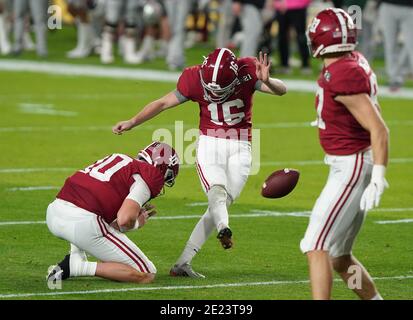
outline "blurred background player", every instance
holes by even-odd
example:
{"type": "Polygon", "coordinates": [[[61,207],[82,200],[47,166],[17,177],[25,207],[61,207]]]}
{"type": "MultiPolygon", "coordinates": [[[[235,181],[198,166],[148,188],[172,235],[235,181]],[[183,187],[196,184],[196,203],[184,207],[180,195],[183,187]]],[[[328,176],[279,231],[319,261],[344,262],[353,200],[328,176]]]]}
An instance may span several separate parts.
{"type": "Polygon", "coordinates": [[[184,43],[185,43],[186,32],[185,29],[186,19],[191,7],[192,0],[164,0],[164,2],[168,18],[171,34],[171,36],[168,47],[168,51],[166,61],[170,70],[178,70],[182,69],[185,65],[184,43]]]}
{"type": "Polygon", "coordinates": [[[168,51],[168,45],[170,38],[170,32],[168,19],[163,1],[159,0],[148,0],[143,3],[142,11],[143,33],[143,37],[141,45],[137,53],[140,63],[146,61],[156,58],[165,58],[168,51]]]}
{"type": "Polygon", "coordinates": [[[149,120],[163,111],[177,106],[190,100],[199,104],[200,112],[200,133],[196,153],[196,166],[202,187],[208,198],[208,209],[195,227],[180,257],[169,273],[174,276],[205,277],[192,270],[191,262],[195,254],[199,251],[215,228],[218,233],[217,237],[225,250],[232,247],[232,232],[229,226],[228,208],[234,200],[238,198],[247,180],[251,165],[251,123],[252,101],[253,95],[256,90],[275,95],[282,95],[286,93],[286,88],[283,82],[269,77],[270,63],[267,56],[260,53],[259,59],[251,57],[237,59],[235,55],[227,48],[216,49],[207,56],[202,64],[186,68],[181,75],[178,81],[176,90],[169,93],[163,97],[148,104],[135,116],[129,120],[118,122],[112,129],[113,133],[120,134],[149,120]]]}
{"type": "Polygon", "coordinates": [[[35,41],[37,55],[40,57],[47,57],[48,53],[47,46],[47,16],[48,0],[14,0],[13,3],[14,25],[14,44],[13,53],[18,56],[22,51],[24,47],[24,34],[26,18],[29,12],[34,23],[35,41]]]}
{"type": "Polygon", "coordinates": [[[290,49],[291,27],[293,27],[295,32],[301,61],[301,69],[304,74],[308,74],[312,72],[309,63],[309,55],[305,33],[307,24],[307,9],[311,2],[311,0],[274,0],[274,4],[276,11],[276,16],[279,28],[278,37],[278,48],[280,53],[281,67],[282,67],[281,72],[286,74],[291,73],[289,62],[290,56],[290,49]]]}
{"type": "Polygon", "coordinates": [[[139,152],[136,159],[123,154],[112,154],[96,162],[85,169],[78,171],[66,180],[64,185],[53,202],[47,207],[47,225],[52,234],[71,243],[71,252],[49,273],[48,280],[60,279],[64,280],[70,277],[89,276],[96,276],[112,280],[125,282],[146,283],[153,281],[156,271],[155,266],[136,245],[126,236],[125,232],[136,230],[144,225],[149,217],[155,214],[153,206],[148,205],[148,201],[159,195],[165,185],[172,187],[179,172],[179,159],[174,149],[164,143],[154,142],[139,152]],[[101,261],[99,262],[88,262],[86,252],[101,261]]]}
{"type": "Polygon", "coordinates": [[[379,20],[384,39],[385,59],[386,71],[389,81],[390,90],[395,91],[401,88],[404,82],[404,76],[403,72],[407,65],[413,66],[413,37],[411,33],[413,29],[413,0],[382,0],[379,10],[379,20]],[[404,43],[403,45],[407,59],[400,55],[403,49],[400,49],[398,44],[399,40],[399,35],[401,35],[404,43]]]}
{"type": "Polygon", "coordinates": [[[0,53],[3,55],[8,55],[11,51],[11,46],[8,35],[7,19],[6,10],[6,4],[4,0],[0,0],[0,53]]]}
{"type": "Polygon", "coordinates": [[[235,18],[232,12],[232,0],[220,0],[220,7],[219,11],[220,15],[218,23],[216,38],[216,47],[218,48],[223,47],[227,47],[230,41],[231,37],[231,32],[235,19],[235,18]]]}
{"type": "Polygon", "coordinates": [[[233,0],[233,15],[240,18],[241,25],[243,33],[243,39],[241,44],[240,53],[240,57],[256,56],[261,36],[263,29],[263,24],[261,12],[265,5],[266,0],[233,0]]]}
{"type": "Polygon", "coordinates": [[[67,53],[67,57],[74,59],[83,58],[89,56],[94,51],[100,51],[100,33],[99,35],[100,28],[98,18],[99,20],[99,12],[104,11],[104,2],[107,0],[67,0],[68,6],[68,12],[74,17],[77,28],[77,43],[75,48],[67,53]]]}
{"type": "Polygon", "coordinates": [[[141,61],[136,53],[136,41],[137,21],[139,4],[139,0],[106,0],[105,9],[105,24],[102,36],[101,62],[105,64],[110,64],[114,62],[114,55],[113,48],[119,25],[123,21],[125,29],[123,41],[119,41],[119,45],[122,46],[121,51],[122,52],[124,61],[129,64],[136,64],[141,61]]]}
{"type": "Polygon", "coordinates": [[[357,43],[357,30],[350,16],[343,9],[327,9],[320,12],[313,20],[307,31],[310,48],[314,57],[322,59],[325,64],[318,80],[318,88],[316,101],[317,115],[320,142],[326,154],[325,163],[331,166],[327,182],[312,211],[308,227],[300,246],[303,253],[307,254],[313,299],[330,299],[333,279],[332,268],[338,273],[348,286],[351,277],[356,273],[361,282],[351,288],[363,300],[382,300],[366,268],[352,255],[352,247],[363,223],[367,211],[378,206],[383,191],[388,186],[385,175],[388,158],[388,129],[381,116],[377,96],[377,85],[376,76],[361,53],[354,51],[357,43]]]}

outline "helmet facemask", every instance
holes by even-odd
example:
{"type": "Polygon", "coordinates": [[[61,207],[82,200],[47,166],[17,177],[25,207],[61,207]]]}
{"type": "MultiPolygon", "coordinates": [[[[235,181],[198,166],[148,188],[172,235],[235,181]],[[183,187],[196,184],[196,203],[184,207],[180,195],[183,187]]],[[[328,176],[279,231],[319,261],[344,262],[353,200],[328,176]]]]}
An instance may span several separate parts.
{"type": "Polygon", "coordinates": [[[173,155],[171,155],[169,159],[169,163],[164,176],[164,180],[165,184],[167,187],[171,187],[174,185],[176,176],[175,172],[173,168],[178,164],[179,164],[179,159],[177,155],[175,154],[173,155]]]}
{"type": "Polygon", "coordinates": [[[236,86],[239,82],[238,78],[234,78],[234,79],[230,84],[223,88],[218,84],[213,82],[207,84],[204,80],[202,76],[202,72],[200,71],[199,71],[201,82],[204,92],[204,97],[210,102],[219,104],[224,102],[234,93],[235,89],[236,86]]]}

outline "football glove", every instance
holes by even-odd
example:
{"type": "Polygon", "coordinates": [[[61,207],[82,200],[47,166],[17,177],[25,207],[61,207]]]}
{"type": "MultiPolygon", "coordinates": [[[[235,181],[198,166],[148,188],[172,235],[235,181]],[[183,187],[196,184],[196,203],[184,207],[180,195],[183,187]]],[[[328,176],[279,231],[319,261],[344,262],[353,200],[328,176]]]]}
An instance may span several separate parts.
{"type": "Polygon", "coordinates": [[[385,174],[386,168],[384,165],[374,165],[372,170],[372,174],[370,183],[365,190],[361,198],[360,209],[364,211],[368,211],[379,205],[381,197],[384,191],[384,189],[390,187],[385,178],[385,174]]]}

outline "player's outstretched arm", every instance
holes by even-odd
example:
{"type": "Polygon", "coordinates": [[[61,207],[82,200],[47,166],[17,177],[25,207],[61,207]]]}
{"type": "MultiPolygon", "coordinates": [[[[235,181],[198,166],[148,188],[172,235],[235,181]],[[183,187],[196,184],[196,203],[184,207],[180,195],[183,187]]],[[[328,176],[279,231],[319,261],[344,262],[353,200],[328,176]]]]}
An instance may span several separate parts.
{"type": "Polygon", "coordinates": [[[371,144],[373,155],[374,164],[372,173],[371,182],[364,192],[362,197],[360,206],[362,210],[369,210],[379,205],[381,196],[385,188],[389,186],[385,178],[385,173],[388,160],[389,131],[377,108],[373,104],[370,98],[367,94],[363,93],[363,94],[344,96],[336,96],[336,101],[343,103],[364,129],[365,128],[370,134],[371,144]]]}
{"type": "Polygon", "coordinates": [[[154,117],[163,111],[181,104],[176,95],[174,91],[173,91],[159,99],[152,102],[147,105],[136,115],[132,118],[128,120],[118,122],[114,127],[113,125],[112,132],[115,134],[121,134],[125,131],[132,129],[132,128],[141,124],[154,117]]]}
{"type": "Polygon", "coordinates": [[[256,74],[257,78],[261,81],[261,86],[257,89],[262,92],[281,96],[287,93],[287,88],[283,81],[279,80],[280,79],[271,78],[270,75],[271,62],[268,58],[267,54],[260,52],[258,57],[256,61],[256,74]]]}

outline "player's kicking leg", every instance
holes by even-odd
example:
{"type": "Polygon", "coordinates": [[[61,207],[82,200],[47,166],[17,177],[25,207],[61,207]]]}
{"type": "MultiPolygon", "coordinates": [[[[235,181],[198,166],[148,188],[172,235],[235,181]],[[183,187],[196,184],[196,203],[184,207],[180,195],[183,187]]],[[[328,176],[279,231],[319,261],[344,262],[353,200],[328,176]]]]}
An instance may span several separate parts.
{"type": "MultiPolygon", "coordinates": [[[[191,265],[191,261],[200,250],[215,228],[214,220],[208,208],[205,213],[201,218],[193,230],[187,243],[181,255],[174,266],[170,271],[170,276],[182,276],[196,278],[205,278],[205,276],[193,270],[191,265]]],[[[228,197],[227,206],[229,206],[231,202],[228,197]]]]}
{"type": "MultiPolygon", "coordinates": [[[[226,149],[227,156],[225,160],[225,165],[226,169],[222,174],[219,167],[212,167],[207,163],[211,163],[212,159],[207,159],[207,161],[203,161],[202,153],[198,153],[198,158],[197,169],[203,188],[207,194],[209,207],[195,227],[179,259],[171,270],[170,274],[174,276],[183,276],[198,277],[203,276],[193,271],[191,265],[191,261],[201,248],[215,228],[218,230],[218,238],[222,246],[226,249],[232,247],[232,233],[228,223],[228,209],[231,204],[240,194],[247,180],[251,164],[251,151],[249,143],[234,141],[229,141],[220,139],[219,143],[224,143],[231,146],[226,149]],[[222,176],[227,188],[223,188],[222,176]],[[211,181],[221,182],[221,184],[215,184],[211,181]],[[215,210],[212,214],[211,209],[215,210]]],[[[200,146],[209,151],[212,148],[205,145],[210,138],[206,137],[200,139],[200,146]]],[[[224,151],[219,154],[224,156],[224,151]]],[[[218,164],[223,161],[218,159],[218,164]]]]}

